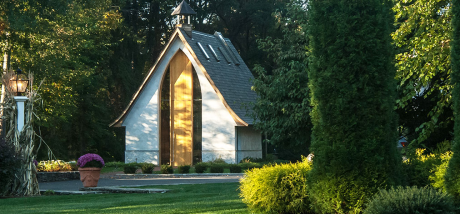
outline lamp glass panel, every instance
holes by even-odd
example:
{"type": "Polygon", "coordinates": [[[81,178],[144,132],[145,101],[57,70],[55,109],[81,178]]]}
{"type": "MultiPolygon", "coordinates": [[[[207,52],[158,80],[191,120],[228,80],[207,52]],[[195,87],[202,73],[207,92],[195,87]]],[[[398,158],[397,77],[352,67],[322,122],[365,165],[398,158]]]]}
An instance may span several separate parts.
{"type": "Polygon", "coordinates": [[[24,93],[26,90],[28,84],[28,80],[18,80],[17,83],[18,81],[17,86],[17,92],[24,93]]]}

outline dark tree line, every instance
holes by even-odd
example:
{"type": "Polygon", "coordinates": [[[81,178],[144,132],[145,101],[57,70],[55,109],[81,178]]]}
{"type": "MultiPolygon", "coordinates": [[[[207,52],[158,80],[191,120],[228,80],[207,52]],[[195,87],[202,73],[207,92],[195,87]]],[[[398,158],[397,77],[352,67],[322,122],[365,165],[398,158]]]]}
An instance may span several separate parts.
{"type": "MultiPolygon", "coordinates": [[[[164,0],[106,0],[100,1],[78,0],[30,0],[22,1],[9,0],[0,2],[0,42],[1,52],[9,54],[9,70],[20,68],[26,72],[33,72],[37,83],[44,81],[39,90],[44,102],[38,105],[36,130],[50,147],[58,159],[72,160],[87,152],[97,153],[109,160],[124,160],[124,129],[107,127],[124,109],[139,86],[148,70],[152,67],[167,42],[174,28],[176,18],[170,15],[174,8],[180,1],[164,0]]],[[[275,38],[282,34],[272,12],[285,10],[285,1],[272,0],[268,1],[240,1],[206,0],[188,2],[198,15],[192,20],[196,30],[212,34],[218,30],[231,39],[251,69],[256,64],[267,65],[264,51],[258,48],[257,39],[270,35],[275,38]]],[[[45,150],[41,150],[39,159],[47,159],[45,150]]]]}

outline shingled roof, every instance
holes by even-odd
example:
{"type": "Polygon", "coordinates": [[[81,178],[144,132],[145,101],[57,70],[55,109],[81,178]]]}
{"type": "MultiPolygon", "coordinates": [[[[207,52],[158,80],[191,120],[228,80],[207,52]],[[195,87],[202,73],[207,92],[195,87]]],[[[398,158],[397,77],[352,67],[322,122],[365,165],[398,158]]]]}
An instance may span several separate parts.
{"type": "MultiPolygon", "coordinates": [[[[227,104],[230,112],[234,112],[243,122],[237,122],[237,124],[244,125],[252,124],[253,120],[249,115],[251,111],[250,104],[256,100],[256,93],[251,90],[253,76],[249,69],[229,39],[223,37],[221,33],[217,32],[213,35],[197,31],[192,31],[192,35],[190,38],[182,28],[177,28],[165,49],[163,53],[168,49],[169,44],[175,37],[179,36],[184,42],[188,44],[194,53],[197,59],[205,69],[215,87],[218,94],[220,93],[223,98],[223,102],[227,104]]],[[[124,112],[111,126],[120,126],[127,113],[142,90],[150,77],[156,70],[150,72],[124,112]]],[[[161,60],[160,56],[156,64],[161,60]]]]}
{"type": "MultiPolygon", "coordinates": [[[[242,105],[248,105],[256,100],[256,93],[250,89],[252,85],[251,81],[254,77],[245,63],[229,39],[225,38],[218,32],[213,35],[204,33],[197,31],[192,31],[192,37],[185,36],[185,38],[195,53],[198,59],[204,67],[216,86],[219,90],[229,106],[242,120],[249,124],[252,124],[252,118],[246,113],[246,109],[242,105]],[[199,42],[210,59],[208,59],[197,43],[199,42]],[[216,58],[210,47],[210,45],[218,57],[216,58]]],[[[186,32],[181,29],[182,33],[186,32]]]]}
{"type": "Polygon", "coordinates": [[[171,15],[193,15],[197,13],[184,1],[182,1],[176,8],[171,15]]]}

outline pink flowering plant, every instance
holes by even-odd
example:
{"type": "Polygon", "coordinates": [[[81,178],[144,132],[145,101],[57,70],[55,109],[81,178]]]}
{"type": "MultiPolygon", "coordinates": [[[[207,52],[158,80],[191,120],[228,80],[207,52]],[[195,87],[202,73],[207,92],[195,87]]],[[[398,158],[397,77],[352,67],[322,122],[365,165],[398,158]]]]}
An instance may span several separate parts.
{"type": "Polygon", "coordinates": [[[80,167],[94,167],[101,168],[106,165],[105,164],[104,161],[101,156],[91,153],[87,153],[89,154],[82,155],[77,161],[77,166],[80,167]]]}

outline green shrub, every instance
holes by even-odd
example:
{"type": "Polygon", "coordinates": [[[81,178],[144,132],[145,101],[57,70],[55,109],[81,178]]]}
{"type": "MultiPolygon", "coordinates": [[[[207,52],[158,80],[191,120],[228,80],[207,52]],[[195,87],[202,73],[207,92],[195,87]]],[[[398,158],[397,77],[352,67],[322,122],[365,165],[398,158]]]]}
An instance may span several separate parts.
{"type": "Polygon", "coordinates": [[[3,137],[0,140],[0,195],[1,195],[6,191],[10,189],[5,186],[12,180],[13,180],[16,169],[19,168],[22,162],[22,158],[16,153],[14,148],[13,145],[5,141],[3,137]]]}
{"type": "Polygon", "coordinates": [[[164,174],[173,174],[173,167],[170,165],[161,165],[161,173],[164,174]]]}
{"type": "Polygon", "coordinates": [[[196,164],[195,165],[195,172],[198,173],[203,173],[207,170],[208,164],[206,163],[200,162],[196,164]]]}
{"type": "Polygon", "coordinates": [[[111,167],[120,168],[125,166],[126,164],[123,162],[107,162],[106,164],[105,162],[105,167],[111,167]]]}
{"type": "Polygon", "coordinates": [[[424,186],[430,185],[430,178],[431,170],[435,168],[441,164],[441,158],[437,155],[432,153],[428,154],[424,152],[427,150],[419,148],[420,149],[416,149],[416,153],[403,162],[403,174],[404,174],[409,186],[426,187],[424,186]]]}
{"type": "MultiPolygon", "coordinates": [[[[254,158],[250,157],[246,157],[244,158],[239,162],[242,163],[256,163],[265,162],[266,160],[262,158],[254,158]]],[[[273,161],[275,159],[271,160],[273,161]]],[[[274,157],[270,157],[272,158],[274,157]]]]}
{"type": "Polygon", "coordinates": [[[126,174],[135,174],[138,168],[138,164],[136,163],[128,163],[130,164],[125,164],[123,168],[123,172],[126,174]]]}
{"type": "Polygon", "coordinates": [[[224,171],[224,166],[220,164],[212,164],[210,167],[210,172],[213,173],[223,173],[224,171]]]}
{"type": "Polygon", "coordinates": [[[239,164],[238,165],[244,170],[250,170],[256,168],[261,168],[262,166],[262,164],[249,162],[244,162],[239,164]]]}
{"type": "Polygon", "coordinates": [[[243,202],[248,205],[249,209],[254,213],[270,213],[275,214],[282,213],[311,213],[310,206],[309,196],[307,192],[307,176],[311,168],[311,164],[305,160],[302,162],[268,166],[258,169],[253,169],[246,172],[246,176],[241,181],[240,188],[241,192],[240,196],[243,198],[243,202]]]}
{"type": "Polygon", "coordinates": [[[219,157],[220,158],[217,158],[210,162],[212,164],[227,164],[225,160],[223,158],[219,157]]]}
{"type": "Polygon", "coordinates": [[[242,170],[241,166],[240,166],[236,164],[232,164],[229,166],[230,172],[231,173],[241,173],[242,171],[242,170]]]}
{"type": "Polygon", "coordinates": [[[178,167],[178,173],[185,174],[185,173],[189,173],[190,171],[191,166],[187,165],[182,165],[178,167]]]}
{"type": "Polygon", "coordinates": [[[392,188],[389,190],[380,190],[367,205],[367,207],[364,211],[365,214],[435,214],[439,213],[444,214],[448,214],[455,213],[455,207],[453,198],[445,193],[443,193],[432,188],[405,187],[392,188]]]}
{"type": "Polygon", "coordinates": [[[445,179],[444,178],[447,170],[448,164],[451,158],[453,153],[452,154],[451,150],[440,155],[441,163],[440,165],[436,166],[431,170],[431,174],[429,177],[431,184],[433,187],[441,190],[446,193],[446,188],[444,183],[445,179]]]}
{"type": "Polygon", "coordinates": [[[154,164],[148,163],[144,163],[143,165],[142,163],[141,169],[143,174],[152,174],[154,170],[155,166],[154,164]]]}

